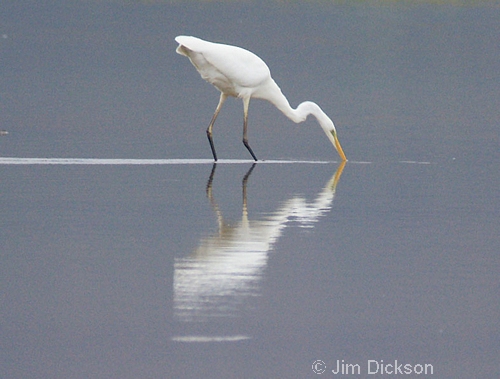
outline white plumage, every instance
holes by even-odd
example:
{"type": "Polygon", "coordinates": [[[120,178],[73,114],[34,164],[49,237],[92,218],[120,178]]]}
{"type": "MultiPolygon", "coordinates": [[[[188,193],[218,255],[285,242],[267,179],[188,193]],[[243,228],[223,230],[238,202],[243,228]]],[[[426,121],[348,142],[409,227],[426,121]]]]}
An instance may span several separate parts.
{"type": "Polygon", "coordinates": [[[179,45],[176,51],[180,54],[188,57],[203,79],[214,85],[221,93],[219,103],[207,129],[207,134],[215,161],[218,161],[212,138],[212,129],[221,107],[229,95],[243,100],[244,110],[243,142],[256,162],[256,157],[248,143],[247,130],[248,108],[251,97],[267,100],[273,104],[295,123],[303,122],[310,113],[315,117],[338,152],[342,160],[346,161],[345,155],[338,140],[336,130],[332,121],[321,109],[317,104],[307,101],[300,104],[297,108],[293,109],[279,87],[272,78],[268,67],[261,58],[249,51],[239,47],[205,41],[196,37],[186,36],[179,36],[174,39],[179,45]]]}

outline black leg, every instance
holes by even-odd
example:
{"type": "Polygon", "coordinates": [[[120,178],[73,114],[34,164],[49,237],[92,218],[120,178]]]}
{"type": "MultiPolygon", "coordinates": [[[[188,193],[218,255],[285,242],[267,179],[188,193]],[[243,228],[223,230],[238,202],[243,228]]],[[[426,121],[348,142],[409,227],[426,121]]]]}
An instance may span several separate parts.
{"type": "Polygon", "coordinates": [[[210,145],[214,159],[214,161],[217,161],[217,157],[214,145],[212,136],[212,132],[213,126],[216,120],[221,108],[223,104],[227,98],[227,95],[221,93],[220,99],[218,104],[211,121],[206,131],[206,132],[210,145]]]}
{"type": "Polygon", "coordinates": [[[244,115],[243,136],[243,143],[244,145],[250,153],[255,161],[257,161],[257,159],[255,155],[248,142],[247,131],[248,111],[249,104],[250,98],[245,98],[243,99],[244,107],[244,115]]]}

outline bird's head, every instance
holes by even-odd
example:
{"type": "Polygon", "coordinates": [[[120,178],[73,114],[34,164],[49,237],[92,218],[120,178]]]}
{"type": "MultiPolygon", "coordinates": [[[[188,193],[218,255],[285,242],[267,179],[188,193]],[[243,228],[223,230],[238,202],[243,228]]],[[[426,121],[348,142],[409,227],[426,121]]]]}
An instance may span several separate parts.
{"type": "Polygon", "coordinates": [[[324,131],[343,161],[348,161],[345,155],[338,139],[336,129],[333,122],[322,110],[318,105],[312,102],[305,102],[299,105],[298,109],[302,106],[304,110],[315,116],[324,131]]]}

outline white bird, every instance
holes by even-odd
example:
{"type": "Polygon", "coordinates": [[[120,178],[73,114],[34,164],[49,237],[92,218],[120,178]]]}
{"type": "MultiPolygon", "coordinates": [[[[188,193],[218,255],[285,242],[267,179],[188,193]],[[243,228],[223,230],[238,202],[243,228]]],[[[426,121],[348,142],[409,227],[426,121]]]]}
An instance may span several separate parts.
{"type": "Polygon", "coordinates": [[[267,100],[273,104],[290,119],[296,123],[304,122],[308,115],[313,115],[317,120],[336,149],[343,161],[347,160],[339,142],[334,124],[315,102],[306,101],[302,103],[295,109],[291,107],[287,99],[282,93],[280,88],[272,78],[268,66],[261,58],[249,51],[239,47],[205,41],[191,36],[176,36],[175,41],[180,44],[175,51],[179,54],[188,57],[203,79],[215,86],[221,93],[219,102],[206,132],[209,140],[214,159],[217,162],[217,157],[212,137],[213,126],[223,104],[229,95],[243,100],[244,112],[243,137],[243,143],[250,153],[255,161],[258,161],[248,142],[247,131],[248,108],[251,97],[267,100]]]}

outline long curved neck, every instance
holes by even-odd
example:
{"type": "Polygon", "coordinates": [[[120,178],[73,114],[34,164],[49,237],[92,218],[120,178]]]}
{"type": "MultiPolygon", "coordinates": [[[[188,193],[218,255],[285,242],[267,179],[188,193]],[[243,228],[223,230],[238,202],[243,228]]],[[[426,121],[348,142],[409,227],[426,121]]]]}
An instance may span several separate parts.
{"type": "Polygon", "coordinates": [[[280,88],[272,78],[269,78],[265,86],[262,86],[262,91],[258,91],[252,95],[253,97],[260,98],[266,100],[270,102],[278,108],[283,114],[296,123],[304,122],[308,115],[299,114],[298,109],[293,109],[290,105],[287,99],[283,94],[280,88]]]}
{"type": "Polygon", "coordinates": [[[296,123],[300,123],[306,120],[308,115],[313,115],[325,131],[336,130],[331,120],[316,103],[309,101],[302,102],[296,109],[293,109],[279,87],[273,79],[270,77],[268,82],[261,93],[256,92],[253,96],[267,100],[277,107],[283,114],[296,123]]]}
{"type": "Polygon", "coordinates": [[[338,140],[335,127],[332,121],[322,110],[318,105],[310,101],[306,101],[302,103],[295,109],[293,109],[279,87],[271,77],[269,77],[266,83],[260,87],[257,91],[253,93],[253,97],[259,98],[267,100],[273,104],[284,114],[290,119],[296,123],[299,123],[305,121],[308,115],[313,115],[316,119],[326,134],[328,138],[340,155],[343,161],[347,160],[338,140]]]}

